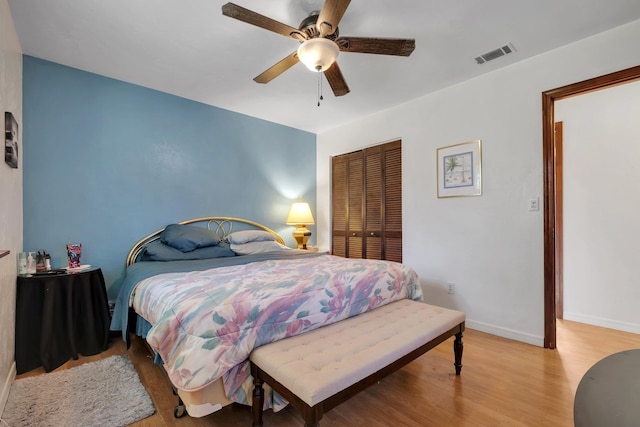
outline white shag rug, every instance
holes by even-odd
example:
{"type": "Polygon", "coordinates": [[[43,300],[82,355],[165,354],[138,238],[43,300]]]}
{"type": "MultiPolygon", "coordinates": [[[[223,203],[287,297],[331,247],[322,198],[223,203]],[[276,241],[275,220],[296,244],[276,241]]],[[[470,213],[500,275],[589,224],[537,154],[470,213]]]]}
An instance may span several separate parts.
{"type": "Polygon", "coordinates": [[[154,405],[140,380],[132,363],[126,355],[118,355],[57,372],[19,379],[12,384],[2,418],[10,427],[33,426],[69,427],[78,426],[124,426],[152,415],[155,411],[154,405]]]}

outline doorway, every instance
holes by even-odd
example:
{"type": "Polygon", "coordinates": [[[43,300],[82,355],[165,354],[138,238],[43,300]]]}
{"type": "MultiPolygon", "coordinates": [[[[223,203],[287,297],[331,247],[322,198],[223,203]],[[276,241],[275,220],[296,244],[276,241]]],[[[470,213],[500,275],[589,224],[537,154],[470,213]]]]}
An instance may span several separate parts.
{"type": "Polygon", "coordinates": [[[556,139],[554,135],[556,130],[554,115],[554,104],[557,100],[601,89],[634,81],[640,79],[640,65],[631,68],[580,82],[547,91],[542,93],[543,118],[543,177],[544,199],[544,333],[544,348],[556,349],[557,283],[557,277],[562,268],[561,258],[557,258],[561,251],[561,239],[556,240],[556,229],[561,217],[561,211],[555,207],[560,202],[556,190],[558,181],[557,176],[562,170],[555,165],[558,161],[556,154],[556,139]]]}

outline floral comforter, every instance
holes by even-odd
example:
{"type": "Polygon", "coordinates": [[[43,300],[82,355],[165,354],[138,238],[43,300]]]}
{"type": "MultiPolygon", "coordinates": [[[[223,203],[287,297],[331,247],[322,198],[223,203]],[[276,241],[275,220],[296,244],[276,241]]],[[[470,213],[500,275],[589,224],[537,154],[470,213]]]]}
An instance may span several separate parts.
{"type": "Polygon", "coordinates": [[[190,391],[197,390],[206,386],[219,378],[223,379],[227,395],[233,400],[247,404],[246,391],[252,388],[247,359],[252,350],[259,346],[321,327],[376,308],[399,299],[422,300],[422,292],[417,275],[414,270],[402,264],[384,261],[347,259],[329,255],[323,255],[311,258],[263,261],[199,271],[161,274],[141,281],[137,284],[131,297],[131,302],[136,311],[153,325],[147,336],[147,341],[160,355],[172,382],[177,388],[190,391]]]}

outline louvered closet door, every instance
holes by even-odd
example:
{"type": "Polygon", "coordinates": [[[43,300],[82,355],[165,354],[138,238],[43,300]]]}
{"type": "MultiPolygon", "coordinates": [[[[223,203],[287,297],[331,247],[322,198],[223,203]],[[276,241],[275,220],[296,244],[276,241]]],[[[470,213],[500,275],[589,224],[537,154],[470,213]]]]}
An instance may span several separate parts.
{"type": "Polygon", "coordinates": [[[364,226],[363,209],[364,195],[363,191],[364,185],[364,178],[363,174],[364,166],[364,161],[361,152],[348,156],[348,211],[347,248],[347,257],[352,258],[363,258],[363,236],[364,226]]]}
{"type": "Polygon", "coordinates": [[[332,194],[333,254],[352,258],[385,259],[402,262],[402,196],[401,165],[401,141],[396,141],[391,143],[381,145],[345,155],[334,157],[332,164],[332,194]]]}
{"type": "Polygon", "coordinates": [[[347,217],[348,207],[348,193],[347,170],[347,160],[346,156],[338,156],[333,158],[332,165],[332,254],[343,257],[347,257],[346,248],[347,217]]]}
{"type": "Polygon", "coordinates": [[[370,259],[383,259],[383,236],[384,230],[383,226],[384,216],[384,192],[383,161],[384,153],[381,147],[379,146],[364,150],[365,170],[365,191],[366,195],[365,224],[365,258],[370,259]]]}
{"type": "Polygon", "coordinates": [[[362,151],[350,154],[334,157],[332,164],[332,254],[352,258],[363,258],[363,252],[363,185],[363,164],[362,151]]]}
{"type": "Polygon", "coordinates": [[[332,164],[331,193],[332,215],[332,242],[331,254],[351,258],[363,258],[363,242],[362,238],[364,223],[364,161],[361,150],[357,152],[334,157],[332,164]]]}
{"type": "Polygon", "coordinates": [[[384,258],[391,261],[402,262],[402,154],[400,141],[393,143],[387,144],[388,148],[384,152],[384,174],[385,178],[384,187],[384,244],[385,254],[384,258]]]}

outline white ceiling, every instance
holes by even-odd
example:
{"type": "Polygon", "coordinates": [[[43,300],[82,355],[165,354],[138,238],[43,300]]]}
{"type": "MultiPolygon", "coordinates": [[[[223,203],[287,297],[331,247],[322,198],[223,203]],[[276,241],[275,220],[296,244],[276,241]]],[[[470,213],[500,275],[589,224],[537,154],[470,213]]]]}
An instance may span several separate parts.
{"type": "MultiPolygon", "coordinates": [[[[342,36],[416,38],[416,49],[410,57],[342,53],[337,61],[352,92],[342,97],[334,97],[328,84],[324,81],[324,102],[317,108],[317,75],[298,64],[266,85],[254,83],[253,78],[295,50],[299,44],[293,40],[222,15],[221,6],[227,1],[211,0],[9,0],[22,49],[25,54],[187,98],[226,109],[316,133],[424,95],[456,83],[640,18],[640,0],[353,0],[339,25],[342,36]],[[517,52],[478,66],[473,58],[511,42],[517,52]]],[[[323,0],[233,0],[236,4],[295,27],[312,11],[321,9],[323,0]]]]}

